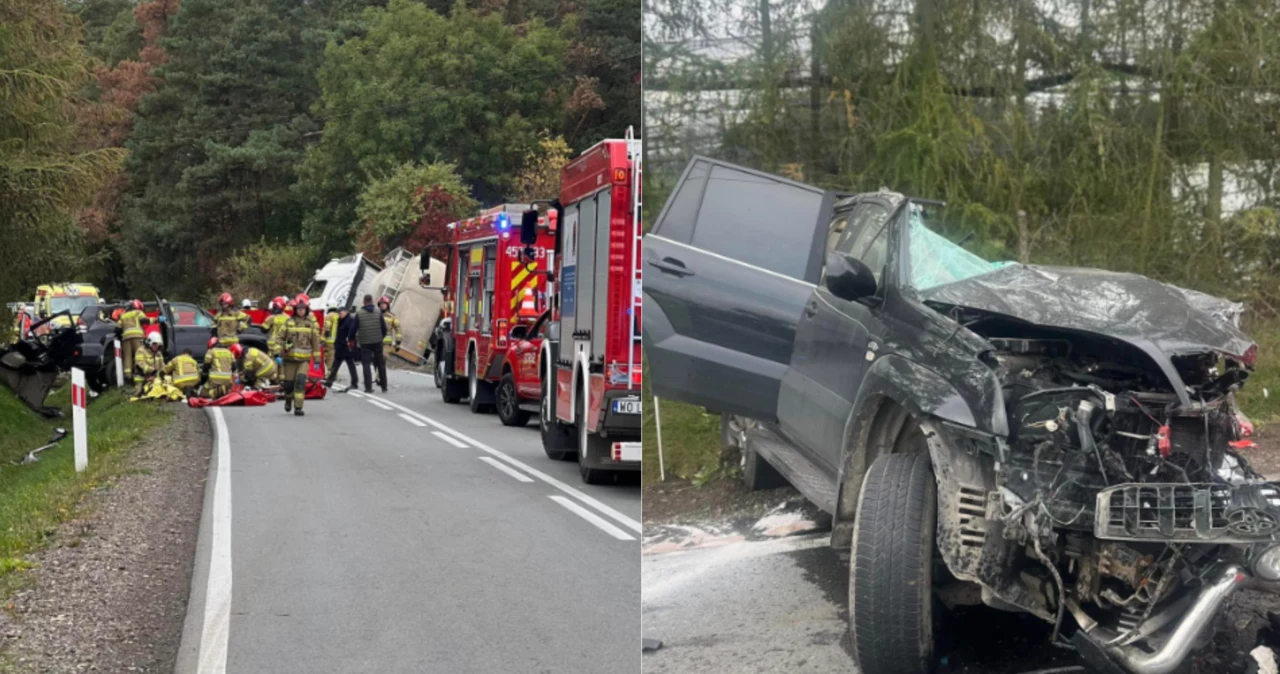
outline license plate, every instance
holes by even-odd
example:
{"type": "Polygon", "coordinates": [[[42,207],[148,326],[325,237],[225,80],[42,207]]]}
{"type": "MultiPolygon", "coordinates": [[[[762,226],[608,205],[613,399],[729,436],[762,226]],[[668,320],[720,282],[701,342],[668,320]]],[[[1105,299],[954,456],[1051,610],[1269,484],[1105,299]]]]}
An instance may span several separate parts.
{"type": "Polygon", "coordinates": [[[623,414],[632,415],[641,413],[641,401],[638,399],[623,399],[613,401],[613,410],[615,414],[623,414]]]}

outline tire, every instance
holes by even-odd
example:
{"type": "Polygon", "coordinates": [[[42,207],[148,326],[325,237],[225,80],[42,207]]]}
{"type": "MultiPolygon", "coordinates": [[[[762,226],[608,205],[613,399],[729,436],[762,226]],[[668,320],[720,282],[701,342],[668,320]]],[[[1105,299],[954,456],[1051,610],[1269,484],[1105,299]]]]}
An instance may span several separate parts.
{"type": "Polygon", "coordinates": [[[548,458],[558,461],[564,461],[576,459],[577,450],[576,439],[567,426],[552,418],[550,400],[551,391],[550,382],[544,381],[540,403],[540,421],[542,445],[548,458]]]}
{"type": "Polygon", "coordinates": [[[531,414],[519,408],[519,398],[512,373],[509,371],[504,374],[495,394],[496,400],[495,405],[498,417],[504,426],[521,427],[526,426],[531,414]]]}
{"type": "Polygon", "coordinates": [[[589,394],[584,386],[582,393],[578,398],[576,420],[578,459],[581,478],[585,484],[601,484],[609,475],[609,471],[591,467],[590,462],[606,453],[608,444],[602,438],[591,434],[585,421],[586,417],[586,401],[589,394]]]}
{"type": "Polygon", "coordinates": [[[434,376],[433,377],[435,386],[438,390],[444,388],[445,373],[444,369],[446,364],[437,357],[433,371],[434,376]]]}
{"type": "Polygon", "coordinates": [[[482,398],[492,398],[492,386],[487,382],[481,381],[478,376],[478,368],[475,353],[471,352],[468,357],[468,375],[467,379],[469,404],[471,412],[477,414],[487,413],[493,410],[493,404],[480,402],[482,398]]]}
{"type": "Polygon", "coordinates": [[[464,381],[458,378],[449,376],[446,369],[448,365],[448,360],[438,361],[437,368],[442,385],[440,389],[443,402],[450,404],[458,404],[463,398],[465,393],[466,385],[464,381]]]}
{"type": "MultiPolygon", "coordinates": [[[[865,476],[858,503],[850,560],[849,619],[855,662],[863,674],[928,674],[933,668],[935,604],[932,591],[935,547],[936,489],[927,449],[903,454],[888,454],[876,459],[865,476]]],[[[923,444],[924,438],[918,427],[906,429],[923,444]]]]}
{"type": "Polygon", "coordinates": [[[743,484],[747,491],[753,491],[780,488],[789,484],[785,477],[750,447],[743,436],[746,428],[750,426],[752,420],[722,412],[721,421],[721,435],[722,455],[735,449],[740,452],[743,484]]]}

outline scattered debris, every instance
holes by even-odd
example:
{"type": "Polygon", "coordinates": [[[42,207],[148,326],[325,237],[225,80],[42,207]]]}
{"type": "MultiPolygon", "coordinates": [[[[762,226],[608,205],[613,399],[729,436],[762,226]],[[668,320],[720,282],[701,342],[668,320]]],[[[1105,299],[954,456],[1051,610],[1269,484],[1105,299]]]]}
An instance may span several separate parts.
{"type": "Polygon", "coordinates": [[[39,447],[31,451],[20,461],[14,462],[15,465],[22,465],[38,462],[38,454],[57,445],[63,437],[67,435],[66,429],[62,428],[56,428],[48,444],[39,447]]]}

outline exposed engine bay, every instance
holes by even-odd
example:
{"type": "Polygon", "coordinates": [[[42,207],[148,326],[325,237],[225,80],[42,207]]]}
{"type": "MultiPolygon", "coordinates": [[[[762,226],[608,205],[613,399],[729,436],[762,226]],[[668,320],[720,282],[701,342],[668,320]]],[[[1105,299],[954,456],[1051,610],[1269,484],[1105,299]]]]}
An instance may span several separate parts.
{"type": "Polygon", "coordinates": [[[1206,627],[1233,589],[1258,581],[1280,581],[1280,485],[1269,483],[1251,468],[1243,453],[1252,446],[1253,427],[1236,406],[1234,394],[1248,378],[1249,367],[1239,358],[1203,351],[1174,355],[1163,365],[1132,344],[1095,335],[1011,323],[989,316],[957,317],[994,347],[982,357],[999,379],[1008,421],[1009,437],[995,449],[995,462],[979,471],[956,470],[958,493],[949,497],[959,514],[958,535],[938,537],[946,558],[982,584],[982,602],[1001,608],[1031,612],[1054,624],[1053,642],[1079,651],[1101,671],[1171,672],[1207,633],[1206,627]]]}

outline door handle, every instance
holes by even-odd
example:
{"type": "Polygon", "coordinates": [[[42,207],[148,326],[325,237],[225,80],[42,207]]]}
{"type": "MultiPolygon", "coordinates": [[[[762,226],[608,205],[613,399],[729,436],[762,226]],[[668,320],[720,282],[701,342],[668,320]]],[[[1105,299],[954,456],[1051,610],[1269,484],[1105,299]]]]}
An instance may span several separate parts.
{"type": "Polygon", "coordinates": [[[682,262],[673,258],[667,257],[659,261],[649,260],[647,264],[663,272],[682,277],[695,275],[693,271],[688,270],[682,262]]]}
{"type": "Polygon", "coordinates": [[[805,305],[803,312],[803,316],[806,318],[811,318],[815,316],[817,311],[817,305],[815,302],[811,302],[805,305]]]}

